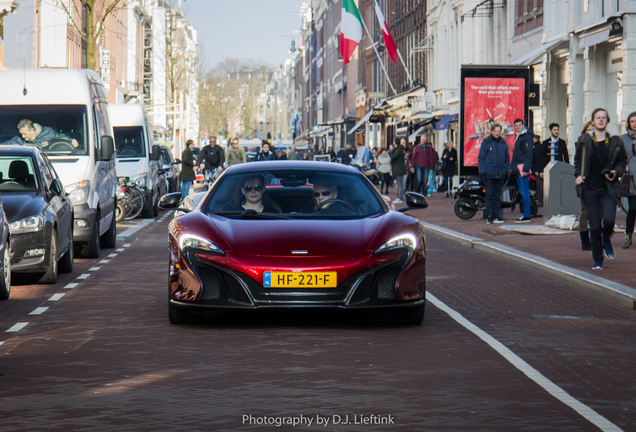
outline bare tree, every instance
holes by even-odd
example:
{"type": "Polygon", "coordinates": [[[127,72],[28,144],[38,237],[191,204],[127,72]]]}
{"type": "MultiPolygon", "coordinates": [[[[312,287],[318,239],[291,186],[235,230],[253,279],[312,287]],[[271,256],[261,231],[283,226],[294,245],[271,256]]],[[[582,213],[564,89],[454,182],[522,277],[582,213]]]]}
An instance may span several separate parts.
{"type": "Polygon", "coordinates": [[[74,28],[77,30],[86,45],[86,68],[97,71],[98,67],[96,56],[97,47],[100,35],[104,28],[104,24],[109,15],[120,8],[117,7],[123,0],[69,0],[68,2],[64,0],[54,0],[57,5],[65,11],[74,28]]]}

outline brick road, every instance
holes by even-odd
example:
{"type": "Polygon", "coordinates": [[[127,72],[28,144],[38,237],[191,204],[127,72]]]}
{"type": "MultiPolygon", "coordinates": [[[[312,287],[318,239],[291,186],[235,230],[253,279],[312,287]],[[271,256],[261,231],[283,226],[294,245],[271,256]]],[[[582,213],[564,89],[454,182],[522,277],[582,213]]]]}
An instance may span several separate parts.
{"type": "MultiPolygon", "coordinates": [[[[312,425],[311,429],[346,431],[378,430],[431,431],[593,431],[598,429],[531,381],[486,344],[429,303],[422,327],[397,327],[371,315],[330,312],[266,311],[255,313],[222,313],[209,316],[202,326],[171,326],[167,319],[167,280],[166,221],[156,225],[74,289],[65,290],[57,283],[57,291],[67,294],[42,315],[21,317],[30,324],[14,335],[3,333],[0,360],[0,431],[137,431],[186,430],[190,431],[289,430],[293,428],[244,424],[241,416],[320,416],[377,414],[394,416],[396,425],[312,425]]],[[[563,389],[625,430],[636,430],[635,327],[634,312],[543,272],[428,234],[428,290],[496,338],[563,389]],[[542,318],[551,315],[577,316],[585,319],[542,318]]],[[[0,317],[8,304],[0,304],[0,317]]]]}

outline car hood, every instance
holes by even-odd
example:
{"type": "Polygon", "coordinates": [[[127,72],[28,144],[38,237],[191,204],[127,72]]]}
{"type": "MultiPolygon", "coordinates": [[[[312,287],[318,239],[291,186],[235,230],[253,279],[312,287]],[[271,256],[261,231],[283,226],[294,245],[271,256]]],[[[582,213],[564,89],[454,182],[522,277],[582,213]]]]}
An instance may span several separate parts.
{"type": "Polygon", "coordinates": [[[382,222],[384,215],[380,215],[359,220],[304,220],[300,219],[282,220],[239,220],[213,216],[212,220],[221,235],[233,251],[247,255],[272,256],[297,256],[301,257],[332,256],[351,256],[366,251],[382,222]],[[293,254],[292,251],[307,251],[307,254],[293,254]]]}
{"type": "Polygon", "coordinates": [[[8,222],[10,223],[39,213],[40,208],[46,204],[46,203],[42,196],[36,192],[22,193],[12,193],[4,192],[2,195],[2,201],[4,209],[8,222]]]}

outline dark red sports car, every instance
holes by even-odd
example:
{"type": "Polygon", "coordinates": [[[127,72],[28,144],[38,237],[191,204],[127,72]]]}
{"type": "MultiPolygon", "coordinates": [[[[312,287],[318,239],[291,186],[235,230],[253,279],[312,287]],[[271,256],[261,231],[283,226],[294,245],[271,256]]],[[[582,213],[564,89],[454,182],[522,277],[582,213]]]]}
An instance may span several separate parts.
{"type": "MultiPolygon", "coordinates": [[[[367,178],[354,168],[327,162],[274,161],[235,165],[228,169],[193,210],[174,219],[169,226],[169,295],[169,319],[174,324],[197,322],[206,309],[292,307],[387,308],[392,319],[400,323],[420,325],[424,316],[426,282],[424,229],[417,219],[393,209],[367,178]]],[[[428,202],[421,194],[407,193],[407,206],[425,208],[428,202]]],[[[179,206],[180,193],[164,195],[161,207],[172,208],[179,206]]]]}

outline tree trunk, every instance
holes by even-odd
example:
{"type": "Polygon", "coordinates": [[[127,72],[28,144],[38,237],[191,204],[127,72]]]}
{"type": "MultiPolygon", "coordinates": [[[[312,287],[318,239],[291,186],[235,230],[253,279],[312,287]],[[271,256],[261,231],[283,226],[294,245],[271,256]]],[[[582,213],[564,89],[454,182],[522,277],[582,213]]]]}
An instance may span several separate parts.
{"type": "Polygon", "coordinates": [[[86,38],[86,68],[98,72],[98,67],[96,57],[97,46],[99,39],[99,35],[96,35],[95,29],[96,25],[93,14],[93,9],[95,5],[93,3],[92,7],[87,7],[86,14],[85,30],[86,38]]]}

